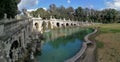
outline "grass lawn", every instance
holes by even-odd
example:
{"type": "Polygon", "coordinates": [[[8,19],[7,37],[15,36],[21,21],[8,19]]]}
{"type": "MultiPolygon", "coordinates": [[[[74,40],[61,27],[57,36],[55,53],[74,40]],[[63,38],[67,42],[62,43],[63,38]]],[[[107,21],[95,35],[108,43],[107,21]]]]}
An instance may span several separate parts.
{"type": "Polygon", "coordinates": [[[96,26],[101,27],[99,29],[99,33],[98,34],[95,38],[95,40],[98,40],[96,41],[97,47],[97,61],[100,62],[120,62],[120,24],[101,24],[96,26]]]}

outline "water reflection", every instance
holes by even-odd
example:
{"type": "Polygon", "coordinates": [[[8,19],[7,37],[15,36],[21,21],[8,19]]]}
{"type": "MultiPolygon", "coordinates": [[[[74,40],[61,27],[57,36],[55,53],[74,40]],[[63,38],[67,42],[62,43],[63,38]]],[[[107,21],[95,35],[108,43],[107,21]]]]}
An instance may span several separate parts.
{"type": "Polygon", "coordinates": [[[67,28],[65,29],[63,28],[55,30],[52,30],[48,32],[44,33],[44,37],[46,38],[46,41],[53,40],[60,37],[65,37],[73,34],[82,30],[84,30],[78,27],[76,28],[67,28]]]}
{"type": "Polygon", "coordinates": [[[87,34],[93,31],[90,29],[82,28],[76,27],[78,28],[69,28],[63,29],[65,28],[54,30],[53,30],[49,32],[44,33],[45,39],[46,37],[45,41],[42,41],[41,52],[42,54],[41,55],[37,55],[37,58],[39,62],[65,62],[63,61],[75,55],[80,49],[83,42],[83,37],[87,34]]]}

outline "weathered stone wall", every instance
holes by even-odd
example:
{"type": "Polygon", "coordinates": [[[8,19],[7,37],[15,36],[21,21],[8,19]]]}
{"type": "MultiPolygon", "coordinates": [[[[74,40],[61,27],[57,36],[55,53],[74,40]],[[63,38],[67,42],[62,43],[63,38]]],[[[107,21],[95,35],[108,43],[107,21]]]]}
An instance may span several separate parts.
{"type": "Polygon", "coordinates": [[[4,33],[4,29],[3,31],[4,28],[4,25],[2,24],[0,24],[0,35],[1,37],[4,33]]]}
{"type": "Polygon", "coordinates": [[[27,19],[15,20],[16,19],[11,20],[13,19],[9,20],[7,18],[7,22],[6,19],[3,19],[5,20],[1,20],[3,21],[0,25],[0,31],[1,29],[0,35],[1,33],[0,39],[0,43],[3,45],[0,45],[0,49],[2,53],[3,51],[3,55],[0,56],[4,57],[1,59],[5,59],[1,62],[5,62],[5,61],[9,62],[18,60],[20,58],[24,57],[26,48],[28,43],[30,43],[31,42],[29,36],[30,36],[32,31],[31,32],[32,28],[31,29],[32,25],[32,19],[27,19]],[[5,34],[2,34],[3,33],[5,34]]]}

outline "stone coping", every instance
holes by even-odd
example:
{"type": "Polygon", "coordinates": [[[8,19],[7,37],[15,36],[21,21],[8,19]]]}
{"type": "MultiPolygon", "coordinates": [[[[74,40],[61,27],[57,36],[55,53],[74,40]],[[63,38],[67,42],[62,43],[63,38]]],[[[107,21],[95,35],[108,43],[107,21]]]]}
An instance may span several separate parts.
{"type": "Polygon", "coordinates": [[[94,29],[94,32],[90,33],[84,37],[84,41],[85,40],[87,44],[91,43],[93,42],[89,40],[89,36],[90,36],[96,33],[97,31],[97,29],[94,29]]]}
{"type": "Polygon", "coordinates": [[[97,31],[97,29],[95,29],[94,32],[90,33],[84,37],[84,40],[87,42],[83,42],[82,47],[78,53],[76,55],[65,61],[63,62],[74,62],[78,59],[83,55],[87,48],[87,44],[92,43],[93,42],[88,39],[89,37],[90,36],[96,33],[97,31]]]}

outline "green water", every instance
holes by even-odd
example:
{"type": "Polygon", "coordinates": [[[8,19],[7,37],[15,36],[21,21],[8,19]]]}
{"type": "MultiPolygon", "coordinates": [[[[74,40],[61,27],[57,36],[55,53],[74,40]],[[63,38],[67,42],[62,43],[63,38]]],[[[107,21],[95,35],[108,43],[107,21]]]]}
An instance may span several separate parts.
{"type": "Polygon", "coordinates": [[[50,32],[44,33],[44,35],[46,38],[46,40],[42,42],[41,50],[41,54],[36,56],[38,57],[37,58],[39,62],[63,62],[69,58],[74,56],[81,48],[83,46],[81,46],[84,40],[83,39],[85,35],[93,31],[92,29],[75,28],[68,28],[66,29],[62,29],[54,30],[50,32]],[[59,35],[62,34],[64,35],[59,35]]]}

